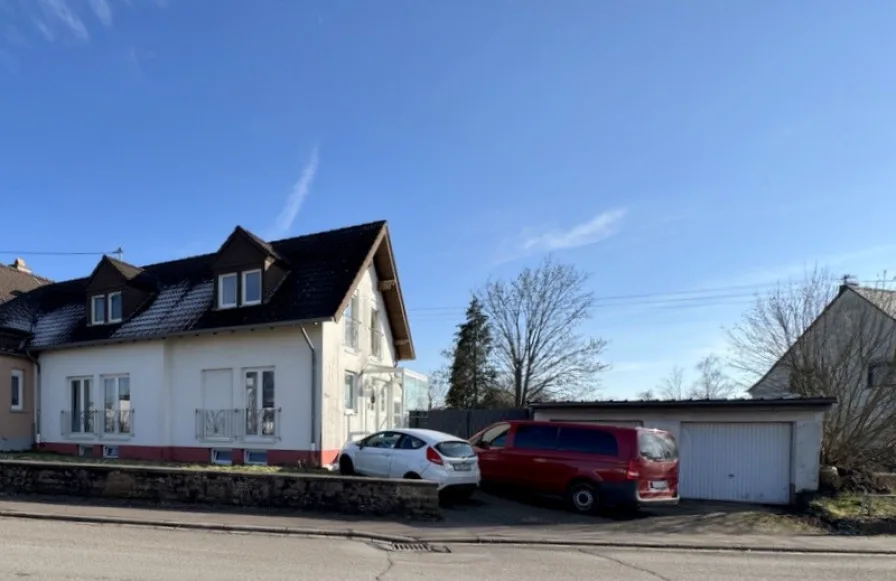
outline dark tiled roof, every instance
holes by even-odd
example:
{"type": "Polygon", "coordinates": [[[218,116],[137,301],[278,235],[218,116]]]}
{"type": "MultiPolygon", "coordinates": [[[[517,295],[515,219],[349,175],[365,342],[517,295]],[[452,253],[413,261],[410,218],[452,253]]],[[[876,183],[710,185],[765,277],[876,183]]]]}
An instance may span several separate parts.
{"type": "Polygon", "coordinates": [[[37,276],[31,273],[22,271],[10,266],[4,265],[0,265],[0,303],[3,303],[14,298],[23,292],[27,292],[52,282],[47,279],[37,276]]]}
{"type": "Polygon", "coordinates": [[[271,242],[270,246],[291,268],[285,279],[267,303],[256,306],[222,310],[212,310],[214,282],[211,267],[217,255],[211,254],[137,267],[111,259],[116,266],[123,265],[135,276],[151,276],[159,289],[153,300],[122,324],[87,326],[85,289],[88,277],[43,286],[0,306],[0,327],[32,332],[31,346],[36,349],[86,342],[159,337],[182,332],[327,318],[336,316],[356,277],[385,229],[385,221],[371,223],[271,242]]]}

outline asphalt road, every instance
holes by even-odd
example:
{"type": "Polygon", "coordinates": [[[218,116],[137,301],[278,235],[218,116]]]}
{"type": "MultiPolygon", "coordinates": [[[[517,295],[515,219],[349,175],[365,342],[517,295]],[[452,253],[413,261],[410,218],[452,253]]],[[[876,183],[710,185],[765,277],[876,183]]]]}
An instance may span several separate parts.
{"type": "Polygon", "coordinates": [[[264,581],[306,579],[326,581],[416,581],[425,577],[433,581],[475,578],[489,581],[564,580],[692,581],[787,580],[839,581],[850,577],[871,580],[896,579],[896,557],[844,556],[607,550],[585,550],[529,547],[473,546],[449,546],[450,553],[412,553],[388,552],[364,542],[246,534],[242,535],[17,519],[0,519],[0,580],[89,580],[108,579],[132,581],[165,579],[171,581],[259,579],[264,581]]]}

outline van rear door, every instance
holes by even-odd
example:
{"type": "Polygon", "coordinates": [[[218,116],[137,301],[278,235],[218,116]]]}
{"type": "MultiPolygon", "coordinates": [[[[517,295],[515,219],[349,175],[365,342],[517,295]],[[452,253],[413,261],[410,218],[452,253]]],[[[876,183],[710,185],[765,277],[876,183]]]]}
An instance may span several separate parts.
{"type": "Polygon", "coordinates": [[[638,491],[640,498],[645,499],[676,498],[678,494],[679,471],[678,450],[676,442],[670,433],[658,430],[638,429],[639,468],[638,491]]]}

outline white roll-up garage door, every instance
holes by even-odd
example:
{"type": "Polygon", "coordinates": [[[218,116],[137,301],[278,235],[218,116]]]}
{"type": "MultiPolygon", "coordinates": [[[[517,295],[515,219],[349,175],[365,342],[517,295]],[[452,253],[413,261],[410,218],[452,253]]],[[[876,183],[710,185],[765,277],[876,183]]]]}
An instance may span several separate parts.
{"type": "Polygon", "coordinates": [[[681,423],[680,443],[680,494],[682,498],[775,504],[787,504],[790,499],[791,457],[791,423],[681,423]]]}

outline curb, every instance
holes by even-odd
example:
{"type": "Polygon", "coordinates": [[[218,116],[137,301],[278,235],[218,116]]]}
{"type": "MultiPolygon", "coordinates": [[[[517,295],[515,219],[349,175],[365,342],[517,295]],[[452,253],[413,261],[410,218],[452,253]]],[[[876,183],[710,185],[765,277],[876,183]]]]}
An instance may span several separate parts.
{"type": "Polygon", "coordinates": [[[122,517],[71,515],[0,510],[0,518],[15,518],[50,521],[59,521],[89,524],[104,524],[233,533],[247,533],[373,541],[384,543],[416,543],[462,545],[539,546],[593,548],[628,548],[654,550],[765,553],[860,555],[896,555],[896,550],[853,550],[836,548],[756,546],[733,544],[645,542],[586,540],[563,540],[476,536],[460,537],[412,537],[384,534],[348,529],[321,529],[294,527],[279,527],[252,525],[235,525],[219,523],[188,522],[164,520],[155,521],[122,517]]]}

